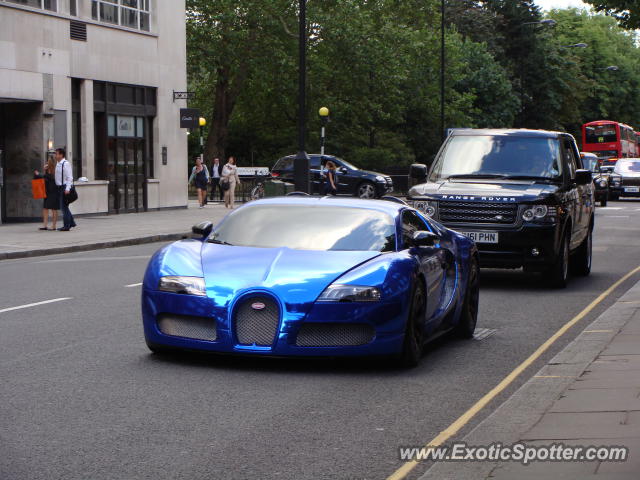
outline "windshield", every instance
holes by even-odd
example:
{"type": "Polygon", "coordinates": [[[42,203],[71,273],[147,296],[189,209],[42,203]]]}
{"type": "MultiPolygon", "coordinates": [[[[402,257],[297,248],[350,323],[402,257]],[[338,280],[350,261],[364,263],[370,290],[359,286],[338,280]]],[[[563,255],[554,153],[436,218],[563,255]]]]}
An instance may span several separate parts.
{"type": "Polygon", "coordinates": [[[346,208],[327,205],[321,206],[297,205],[257,205],[242,208],[229,215],[209,237],[209,242],[252,247],[272,248],[287,247],[293,249],[304,250],[379,251],[395,251],[395,221],[390,215],[377,211],[360,208],[346,208]]]}
{"type": "Polygon", "coordinates": [[[604,143],[615,142],[618,140],[616,130],[616,124],[604,124],[606,125],[585,126],[585,139],[586,143],[604,143]]]}
{"type": "Polygon", "coordinates": [[[539,178],[556,179],[561,175],[562,171],[561,155],[558,140],[554,138],[511,136],[460,135],[451,137],[443,152],[436,161],[429,180],[435,182],[444,181],[452,177],[506,178],[513,177],[539,178]]]}
{"type": "Polygon", "coordinates": [[[336,165],[339,168],[343,166],[346,167],[351,170],[358,170],[358,168],[346,161],[340,158],[335,157],[335,159],[324,157],[322,161],[322,167],[326,169],[326,163],[329,161],[333,161],[336,165]],[[339,162],[339,164],[337,163],[335,162],[339,162]]]}
{"type": "Polygon", "coordinates": [[[613,172],[624,175],[640,176],[640,159],[621,159],[617,161],[613,172]]]}

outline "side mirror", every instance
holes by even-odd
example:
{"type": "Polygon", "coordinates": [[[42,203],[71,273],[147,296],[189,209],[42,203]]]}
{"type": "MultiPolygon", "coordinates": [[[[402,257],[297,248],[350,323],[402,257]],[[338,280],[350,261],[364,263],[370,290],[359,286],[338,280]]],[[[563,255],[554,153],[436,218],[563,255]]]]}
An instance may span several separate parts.
{"type": "Polygon", "coordinates": [[[204,238],[208,237],[212,231],[213,225],[211,222],[205,221],[192,226],[192,233],[201,237],[204,238]]]}
{"type": "Polygon", "coordinates": [[[339,169],[342,174],[347,174],[348,170],[346,167],[342,167],[339,169]]]}
{"type": "Polygon", "coordinates": [[[421,181],[426,179],[428,172],[428,167],[424,164],[411,164],[409,174],[410,178],[415,179],[421,181]]]}
{"type": "Polygon", "coordinates": [[[413,235],[413,245],[419,247],[428,247],[434,245],[440,241],[440,236],[432,232],[428,231],[416,231],[413,235]]]}
{"type": "Polygon", "coordinates": [[[575,178],[575,182],[579,185],[587,185],[592,182],[593,179],[592,172],[588,170],[580,169],[576,171],[575,178]]]}

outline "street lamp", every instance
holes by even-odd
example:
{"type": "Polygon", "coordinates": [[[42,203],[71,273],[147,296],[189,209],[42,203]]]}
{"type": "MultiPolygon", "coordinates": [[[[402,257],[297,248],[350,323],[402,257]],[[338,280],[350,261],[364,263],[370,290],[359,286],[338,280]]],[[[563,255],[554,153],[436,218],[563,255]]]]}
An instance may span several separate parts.
{"type": "Polygon", "coordinates": [[[330,111],[327,107],[321,107],[318,112],[321,119],[322,124],[321,128],[320,145],[320,155],[323,156],[325,148],[325,128],[327,123],[328,123],[330,111]]]}
{"type": "Polygon", "coordinates": [[[441,0],[441,41],[440,64],[440,128],[441,138],[444,142],[445,136],[445,67],[446,69],[445,60],[445,0],[441,0]]]}
{"type": "Polygon", "coordinates": [[[577,44],[567,45],[561,45],[562,48],[587,48],[588,46],[588,44],[584,43],[575,43],[577,44]]]}
{"type": "Polygon", "coordinates": [[[306,100],[306,0],[299,0],[299,82],[298,105],[299,109],[298,116],[298,151],[294,163],[294,180],[295,190],[301,192],[310,193],[310,161],[305,149],[305,118],[306,108],[305,104],[306,100]]]}
{"type": "Polygon", "coordinates": [[[616,72],[614,71],[619,71],[619,67],[615,65],[611,65],[611,66],[604,67],[599,69],[600,70],[611,71],[616,72]]]}
{"type": "Polygon", "coordinates": [[[204,153],[203,132],[203,128],[206,124],[206,119],[203,117],[199,117],[199,130],[200,136],[199,140],[200,148],[200,153],[201,161],[204,162],[204,153]]]}
{"type": "MultiPolygon", "coordinates": [[[[525,114],[526,107],[525,106],[525,90],[524,86],[525,70],[525,64],[524,59],[521,59],[520,64],[520,101],[521,101],[519,126],[524,128],[526,115],[525,114]]],[[[525,22],[519,26],[536,25],[540,25],[544,27],[553,27],[558,23],[552,19],[544,19],[539,21],[525,22]]]]}

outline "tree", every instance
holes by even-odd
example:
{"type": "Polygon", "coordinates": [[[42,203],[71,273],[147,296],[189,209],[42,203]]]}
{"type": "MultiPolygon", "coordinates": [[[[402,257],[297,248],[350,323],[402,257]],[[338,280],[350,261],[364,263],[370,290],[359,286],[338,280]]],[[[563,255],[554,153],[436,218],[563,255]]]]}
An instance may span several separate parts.
{"type": "Polygon", "coordinates": [[[640,28],[640,7],[637,0],[584,0],[595,7],[593,8],[598,12],[602,12],[617,19],[624,28],[631,29],[636,29],[640,28]]]}

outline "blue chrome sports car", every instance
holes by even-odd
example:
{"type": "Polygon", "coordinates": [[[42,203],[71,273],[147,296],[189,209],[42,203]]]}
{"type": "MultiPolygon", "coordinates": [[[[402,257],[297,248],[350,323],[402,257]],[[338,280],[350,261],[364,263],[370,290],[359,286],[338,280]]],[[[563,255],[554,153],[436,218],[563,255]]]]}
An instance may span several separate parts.
{"type": "Polygon", "coordinates": [[[214,229],[209,221],[198,225],[192,230],[202,238],[178,241],[163,248],[152,257],[145,273],[142,297],[142,312],[146,342],[152,351],[174,348],[257,355],[290,356],[338,356],[393,355],[406,367],[418,364],[425,340],[454,329],[461,337],[473,337],[478,311],[478,261],[476,247],[471,240],[423,216],[419,211],[399,202],[328,197],[297,197],[267,198],[249,203],[231,212],[214,229]]]}

